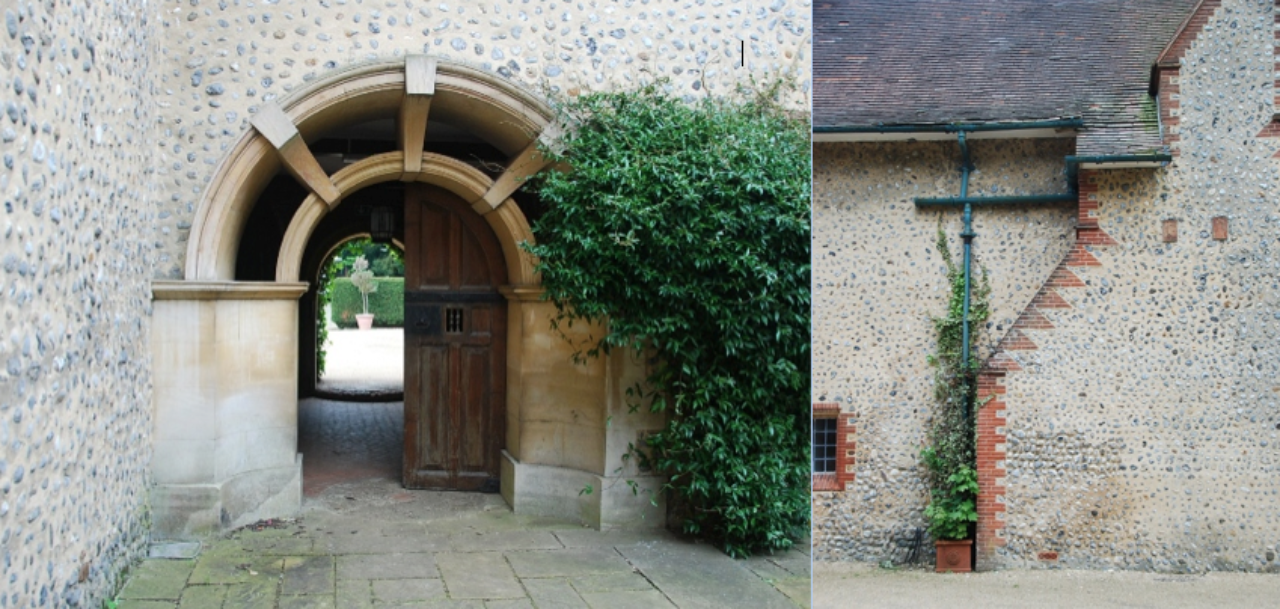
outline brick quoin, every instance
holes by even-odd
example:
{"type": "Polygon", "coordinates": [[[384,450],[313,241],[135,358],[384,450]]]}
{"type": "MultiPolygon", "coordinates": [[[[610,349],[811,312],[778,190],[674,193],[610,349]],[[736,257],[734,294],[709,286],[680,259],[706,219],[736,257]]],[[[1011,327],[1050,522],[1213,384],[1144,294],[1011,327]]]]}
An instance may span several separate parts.
{"type": "MultiPolygon", "coordinates": [[[[1273,99],[1273,119],[1258,133],[1257,138],[1263,138],[1280,137],[1280,121],[1274,116],[1276,112],[1280,110],[1280,89],[1277,89],[1273,99]]],[[[1280,0],[1277,0],[1273,27],[1274,47],[1276,53],[1280,53],[1280,0]]],[[[1273,61],[1273,87],[1280,87],[1280,56],[1274,56],[1273,61]]],[[[1277,152],[1272,158],[1280,158],[1280,152],[1277,152]]]]}
{"type": "Polygon", "coordinates": [[[978,484],[976,549],[978,570],[990,570],[997,549],[1006,544],[1004,529],[1006,506],[1005,502],[1006,418],[1008,407],[1004,397],[1006,376],[1023,370],[1015,354],[1039,348],[1023,330],[1050,331],[1056,329],[1044,311],[1073,308],[1059,291],[1087,286],[1071,268],[1102,266],[1092,252],[1093,248],[1118,244],[1099,225],[1096,213],[1099,209],[1097,171],[1082,170],[1079,175],[1079,205],[1076,241],[997,346],[993,355],[985,364],[978,377],[977,396],[980,406],[976,419],[978,484]]]}
{"type": "Polygon", "coordinates": [[[1161,124],[1164,131],[1164,143],[1174,157],[1180,156],[1180,68],[1182,59],[1198,37],[1221,4],[1221,0],[1202,0],[1183,23],[1170,43],[1157,58],[1153,75],[1159,102],[1161,124]]]}

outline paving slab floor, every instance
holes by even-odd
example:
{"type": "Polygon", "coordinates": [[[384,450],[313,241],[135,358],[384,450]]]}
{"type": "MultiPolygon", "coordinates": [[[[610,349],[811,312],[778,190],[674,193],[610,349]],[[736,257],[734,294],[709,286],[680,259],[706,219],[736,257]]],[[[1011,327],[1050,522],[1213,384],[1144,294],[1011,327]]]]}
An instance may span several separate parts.
{"type": "Polygon", "coordinates": [[[147,559],[134,566],[117,598],[119,609],[174,608],[351,608],[394,607],[581,608],[721,607],[788,608],[809,606],[810,588],[808,542],[801,540],[796,550],[735,561],[709,545],[676,537],[665,531],[596,531],[569,519],[514,514],[498,494],[405,490],[399,485],[401,403],[351,403],[311,399],[300,403],[299,446],[304,455],[304,500],[300,515],[247,527],[205,542],[196,559],[147,559]]]}

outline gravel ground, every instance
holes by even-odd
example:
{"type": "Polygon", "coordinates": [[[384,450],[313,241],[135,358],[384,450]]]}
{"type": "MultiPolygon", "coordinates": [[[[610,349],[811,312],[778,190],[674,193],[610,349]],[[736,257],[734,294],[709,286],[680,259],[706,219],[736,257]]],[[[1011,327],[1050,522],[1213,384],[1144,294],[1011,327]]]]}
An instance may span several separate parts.
{"type": "Polygon", "coordinates": [[[399,328],[376,328],[364,331],[353,329],[340,329],[330,328],[327,350],[326,370],[317,388],[321,392],[335,396],[398,394],[403,391],[403,355],[404,345],[403,330],[399,328]]]}
{"type": "Polygon", "coordinates": [[[867,563],[815,562],[813,566],[814,609],[857,608],[895,609],[970,608],[996,609],[1011,608],[1148,608],[1155,609],[1280,607],[1280,574],[1211,573],[1200,575],[1181,575],[1112,571],[1040,570],[1014,570],[980,573],[942,575],[919,569],[886,570],[867,563]]]}

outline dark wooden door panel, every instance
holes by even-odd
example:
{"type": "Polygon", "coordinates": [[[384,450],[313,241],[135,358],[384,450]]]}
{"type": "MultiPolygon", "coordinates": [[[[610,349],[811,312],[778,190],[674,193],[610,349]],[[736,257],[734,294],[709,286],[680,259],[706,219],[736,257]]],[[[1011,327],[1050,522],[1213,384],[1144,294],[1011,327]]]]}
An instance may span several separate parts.
{"type": "Polygon", "coordinates": [[[406,365],[404,483],[406,487],[464,490],[496,489],[505,425],[505,349],[506,303],[496,289],[507,279],[498,243],[488,225],[459,198],[438,188],[417,184],[406,188],[406,284],[405,299],[406,365]]]}

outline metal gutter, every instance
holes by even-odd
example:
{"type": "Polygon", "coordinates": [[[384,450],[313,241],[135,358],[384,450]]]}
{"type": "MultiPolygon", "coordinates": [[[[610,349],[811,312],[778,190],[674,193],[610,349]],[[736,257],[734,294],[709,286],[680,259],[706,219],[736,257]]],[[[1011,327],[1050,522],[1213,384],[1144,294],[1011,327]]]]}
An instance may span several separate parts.
{"type": "Polygon", "coordinates": [[[1063,193],[1059,194],[998,196],[986,197],[941,197],[935,198],[919,197],[915,199],[915,205],[920,206],[956,206],[973,205],[1028,204],[1042,204],[1076,202],[1078,194],[1074,193],[1063,193]]]}
{"type": "Polygon", "coordinates": [[[1172,161],[1172,155],[1167,153],[1147,153],[1145,154],[1112,155],[1070,156],[1065,157],[1068,187],[1074,192],[1078,192],[1078,171],[1082,167],[1086,169],[1099,168],[1139,168],[1162,167],[1172,161]]]}
{"type": "Polygon", "coordinates": [[[963,132],[970,133],[970,139],[1002,139],[1068,137],[1074,136],[1076,130],[1084,127],[1082,119],[1056,119],[1058,120],[1004,122],[902,125],[846,126],[842,127],[818,126],[813,127],[813,141],[818,142],[900,141],[909,140],[951,140],[955,134],[963,132]]]}
{"type": "MultiPolygon", "coordinates": [[[[1160,167],[1171,161],[1172,155],[1164,153],[1117,155],[1076,156],[1065,156],[1068,192],[1055,194],[972,197],[968,195],[970,175],[974,168],[972,163],[967,137],[969,130],[963,125],[936,126],[933,132],[949,129],[956,134],[962,156],[961,173],[962,181],[959,197],[918,197],[913,200],[917,207],[934,206],[963,206],[963,230],[961,234],[964,244],[964,293],[962,315],[962,369],[967,375],[972,373],[970,341],[971,337],[970,308],[972,287],[971,283],[972,243],[976,236],[972,224],[973,205],[995,205],[1076,203],[1079,199],[1078,181],[1080,168],[1106,167],[1111,168],[1134,167],[1160,167]]],[[[1026,124],[1001,124],[1012,130],[1024,128],[1026,124]]],[[[966,421],[971,418],[970,404],[966,400],[965,411],[966,421]]],[[[1073,123],[1078,125],[1080,121],[1053,121],[1052,123],[1073,123]]],[[[988,130],[999,130],[988,125],[988,130]]]]}

